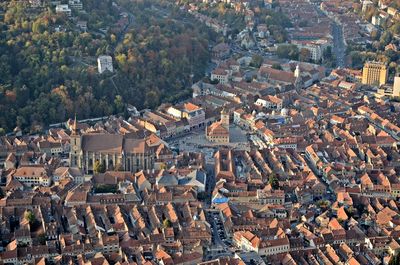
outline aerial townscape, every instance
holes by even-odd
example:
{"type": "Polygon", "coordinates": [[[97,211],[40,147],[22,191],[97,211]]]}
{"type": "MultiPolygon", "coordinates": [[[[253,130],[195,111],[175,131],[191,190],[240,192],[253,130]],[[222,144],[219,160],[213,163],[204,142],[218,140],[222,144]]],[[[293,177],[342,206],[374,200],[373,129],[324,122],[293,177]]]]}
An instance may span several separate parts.
{"type": "Polygon", "coordinates": [[[400,0],[1,0],[0,5],[0,264],[77,265],[355,265],[400,265],[400,0]]]}

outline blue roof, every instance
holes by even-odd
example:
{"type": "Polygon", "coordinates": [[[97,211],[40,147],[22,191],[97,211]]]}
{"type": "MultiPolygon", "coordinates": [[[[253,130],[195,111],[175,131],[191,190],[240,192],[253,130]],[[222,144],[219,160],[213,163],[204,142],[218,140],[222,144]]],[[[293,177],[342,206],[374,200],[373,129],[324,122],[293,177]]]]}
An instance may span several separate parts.
{"type": "Polygon", "coordinates": [[[212,202],[216,204],[220,204],[225,203],[229,201],[229,199],[224,197],[220,197],[222,198],[217,198],[212,201],[212,202]]]}

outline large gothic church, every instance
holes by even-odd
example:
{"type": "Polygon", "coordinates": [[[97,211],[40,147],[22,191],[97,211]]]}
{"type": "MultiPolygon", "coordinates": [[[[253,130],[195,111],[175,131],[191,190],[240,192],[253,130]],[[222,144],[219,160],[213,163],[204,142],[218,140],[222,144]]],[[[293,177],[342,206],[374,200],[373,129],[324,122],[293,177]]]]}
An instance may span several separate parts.
{"type": "Polygon", "coordinates": [[[156,161],[156,156],[166,148],[162,140],[153,134],[146,136],[134,134],[127,134],[123,135],[119,134],[97,133],[86,133],[80,134],[77,125],[76,118],[71,129],[72,129],[70,147],[70,166],[80,168],[87,174],[93,173],[93,168],[96,161],[98,161],[104,165],[107,170],[121,169],[127,171],[136,172],[142,170],[148,170],[153,169],[156,161]]]}

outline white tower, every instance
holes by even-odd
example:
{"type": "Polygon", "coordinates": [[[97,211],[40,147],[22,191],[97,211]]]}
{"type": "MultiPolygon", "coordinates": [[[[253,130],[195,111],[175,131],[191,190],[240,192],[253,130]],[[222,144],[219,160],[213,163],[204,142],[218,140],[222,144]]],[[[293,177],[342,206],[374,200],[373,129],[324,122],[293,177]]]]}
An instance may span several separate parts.
{"type": "Polygon", "coordinates": [[[299,78],[301,73],[300,70],[299,64],[298,63],[294,72],[294,76],[297,78],[299,78]]]}

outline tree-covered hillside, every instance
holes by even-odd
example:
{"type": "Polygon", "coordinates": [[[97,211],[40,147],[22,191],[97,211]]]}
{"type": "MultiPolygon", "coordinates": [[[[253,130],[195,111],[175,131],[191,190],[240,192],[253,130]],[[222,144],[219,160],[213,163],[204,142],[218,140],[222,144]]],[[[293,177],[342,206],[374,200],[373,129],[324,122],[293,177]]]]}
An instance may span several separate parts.
{"type": "Polygon", "coordinates": [[[79,118],[96,117],[124,111],[124,106],[128,103],[140,108],[157,106],[161,101],[175,101],[188,95],[189,91],[191,73],[195,74],[194,79],[203,77],[209,59],[207,30],[195,22],[182,11],[159,0],[146,1],[130,0],[82,0],[84,12],[73,11],[71,17],[61,14],[56,14],[55,8],[49,5],[41,8],[33,8],[26,2],[10,0],[0,2],[0,128],[8,132],[18,126],[28,131],[40,130],[45,125],[63,121],[77,113],[79,118]],[[96,58],[104,54],[112,55],[114,63],[114,73],[98,74],[96,58]],[[78,21],[86,21],[88,29],[86,33],[77,27],[78,21]]]}

